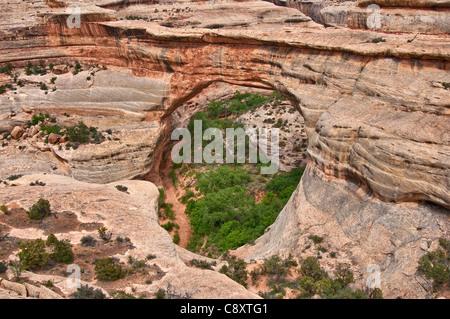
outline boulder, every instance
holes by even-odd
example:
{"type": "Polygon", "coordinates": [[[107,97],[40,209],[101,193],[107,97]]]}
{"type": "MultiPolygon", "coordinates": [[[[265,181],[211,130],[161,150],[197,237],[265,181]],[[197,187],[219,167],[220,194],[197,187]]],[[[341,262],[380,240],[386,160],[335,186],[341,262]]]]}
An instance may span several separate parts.
{"type": "Polygon", "coordinates": [[[68,73],[68,66],[66,65],[58,65],[54,66],[52,70],[53,74],[58,75],[68,73]]]}
{"type": "Polygon", "coordinates": [[[61,137],[61,135],[54,133],[50,133],[48,137],[48,142],[51,144],[56,144],[60,141],[61,137]]]}
{"type": "Polygon", "coordinates": [[[42,286],[40,288],[39,286],[40,291],[39,295],[39,299],[63,299],[63,297],[46,287],[42,286]]]}
{"type": "Polygon", "coordinates": [[[34,136],[39,133],[40,130],[36,127],[38,126],[34,126],[30,128],[29,136],[34,136]]]}
{"type": "Polygon", "coordinates": [[[24,285],[6,280],[2,280],[1,283],[1,287],[7,290],[10,290],[15,292],[22,296],[26,297],[27,295],[27,290],[24,285]]]}
{"type": "Polygon", "coordinates": [[[30,284],[26,283],[24,285],[27,291],[27,296],[35,298],[39,298],[40,292],[40,288],[30,284]]]}
{"type": "Polygon", "coordinates": [[[19,139],[22,135],[24,133],[24,129],[22,127],[18,126],[16,126],[16,128],[15,126],[11,132],[11,136],[15,139],[19,139]]]}

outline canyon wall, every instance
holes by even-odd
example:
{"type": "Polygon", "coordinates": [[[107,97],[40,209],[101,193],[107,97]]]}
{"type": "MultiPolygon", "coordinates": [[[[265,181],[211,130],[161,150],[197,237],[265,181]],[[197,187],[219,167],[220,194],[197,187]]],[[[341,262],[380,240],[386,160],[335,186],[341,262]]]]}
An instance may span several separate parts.
{"type": "Polygon", "coordinates": [[[347,27],[357,29],[374,29],[385,32],[417,33],[436,34],[448,34],[450,30],[447,22],[448,18],[448,9],[450,5],[448,1],[364,1],[300,0],[288,0],[281,4],[276,1],[270,1],[277,4],[297,9],[317,22],[325,26],[332,26],[347,27]]]}
{"type": "MultiPolygon", "coordinates": [[[[378,263],[382,271],[382,288],[388,297],[424,297],[430,294],[423,279],[414,275],[418,258],[425,253],[422,242],[434,243],[439,237],[448,237],[448,210],[450,206],[450,124],[448,120],[450,93],[445,84],[449,82],[450,43],[445,30],[411,35],[342,28],[326,28],[294,9],[275,6],[267,2],[250,1],[189,5],[190,10],[173,12],[159,20],[152,20],[156,14],[153,7],[147,9],[149,21],[120,19],[113,10],[90,6],[82,16],[81,28],[69,29],[64,22],[68,15],[63,9],[54,9],[37,17],[26,26],[14,28],[3,25],[1,30],[0,61],[18,64],[28,60],[64,61],[69,59],[108,65],[108,70],[130,69],[134,76],[152,80],[142,80],[140,91],[150,91],[129,109],[126,103],[99,104],[92,114],[105,110],[104,119],[108,120],[111,107],[120,111],[114,123],[129,122],[127,132],[149,125],[155,130],[141,135],[152,139],[136,157],[141,165],[126,177],[142,176],[159,167],[153,155],[158,134],[167,133],[165,120],[181,105],[215,82],[277,90],[287,97],[304,117],[309,141],[308,151],[310,158],[305,175],[291,199],[270,230],[253,245],[237,249],[236,254],[247,259],[264,257],[275,253],[301,255],[303,239],[311,233],[326,234],[330,245],[341,252],[341,260],[349,260],[357,271],[363,275],[367,264],[378,263]],[[203,15],[209,20],[195,21],[203,15]]],[[[83,167],[73,164],[70,169],[74,177],[86,181],[109,182],[123,178],[122,168],[131,157],[109,163],[106,174],[104,163],[92,154],[83,161],[83,167]]],[[[2,98],[2,112],[12,109],[20,114],[24,101],[11,96],[2,98]]],[[[88,103],[60,103],[62,97],[53,96],[62,113],[65,105],[86,112],[92,108],[88,103]]],[[[29,108],[41,111],[54,111],[50,95],[29,108]]],[[[82,151],[58,155],[69,163],[81,161],[82,151]]],[[[130,90],[119,77],[115,82],[125,91],[130,90]]],[[[135,141],[130,140],[120,153],[127,154],[127,147],[133,148],[135,141]]],[[[166,6],[159,5],[158,13],[166,6]]]]}

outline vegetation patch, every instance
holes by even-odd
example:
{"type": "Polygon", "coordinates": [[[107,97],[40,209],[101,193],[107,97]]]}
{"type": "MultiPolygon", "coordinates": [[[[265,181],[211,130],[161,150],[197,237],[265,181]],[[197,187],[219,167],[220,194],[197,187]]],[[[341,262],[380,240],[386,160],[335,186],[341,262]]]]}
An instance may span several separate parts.
{"type": "Polygon", "coordinates": [[[103,281],[115,281],[126,276],[123,270],[122,265],[117,262],[110,257],[107,258],[98,259],[95,263],[95,267],[96,279],[103,281]]]}
{"type": "Polygon", "coordinates": [[[32,220],[41,220],[45,217],[50,215],[51,214],[50,205],[49,201],[44,199],[40,198],[36,204],[33,204],[29,211],[27,211],[27,213],[28,217],[32,220]]]}
{"type": "Polygon", "coordinates": [[[434,292],[439,290],[446,285],[450,284],[450,272],[449,268],[450,250],[450,243],[448,240],[441,238],[439,241],[441,247],[433,251],[429,252],[423,256],[419,260],[419,264],[417,269],[419,273],[423,275],[428,279],[432,279],[434,283],[434,292]]]}

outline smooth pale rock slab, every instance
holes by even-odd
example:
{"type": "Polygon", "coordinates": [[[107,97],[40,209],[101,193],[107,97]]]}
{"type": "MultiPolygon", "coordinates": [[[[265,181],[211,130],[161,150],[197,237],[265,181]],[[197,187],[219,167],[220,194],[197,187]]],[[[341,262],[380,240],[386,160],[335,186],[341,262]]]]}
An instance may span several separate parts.
{"type": "Polygon", "coordinates": [[[10,290],[15,292],[21,296],[26,297],[27,295],[27,291],[26,287],[22,284],[6,280],[2,280],[0,284],[2,288],[7,289],[5,290],[10,290]]]}
{"type": "Polygon", "coordinates": [[[64,298],[55,292],[48,288],[44,286],[40,286],[42,287],[39,287],[39,299],[64,299],[64,298]]]}

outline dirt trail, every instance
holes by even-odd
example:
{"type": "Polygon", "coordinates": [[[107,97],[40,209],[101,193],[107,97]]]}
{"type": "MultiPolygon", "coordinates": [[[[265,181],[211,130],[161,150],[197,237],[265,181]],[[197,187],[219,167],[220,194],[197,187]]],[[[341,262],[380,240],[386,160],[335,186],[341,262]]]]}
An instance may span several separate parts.
{"type": "Polygon", "coordinates": [[[173,209],[175,216],[174,222],[180,226],[178,230],[179,235],[180,239],[178,245],[184,248],[186,248],[191,236],[191,229],[189,217],[185,213],[186,206],[177,200],[177,191],[173,185],[171,178],[169,177],[169,173],[172,169],[172,165],[171,161],[163,161],[160,168],[160,175],[162,183],[162,186],[165,192],[165,202],[173,204],[173,209]]]}

